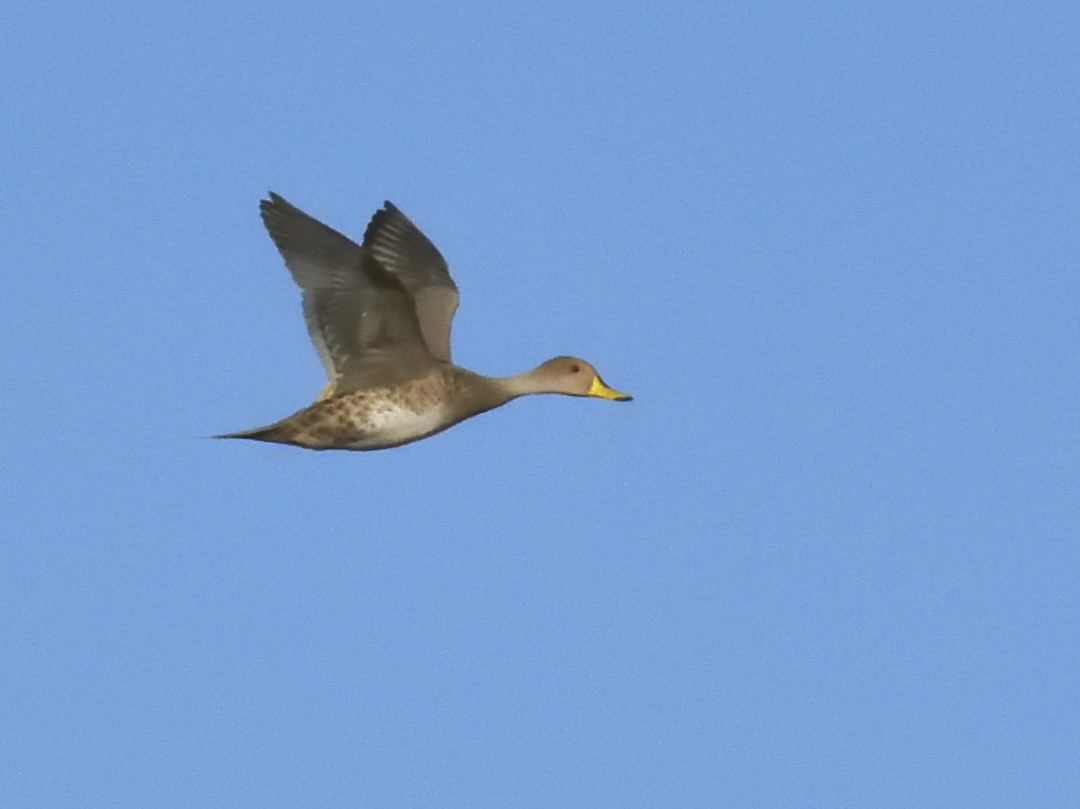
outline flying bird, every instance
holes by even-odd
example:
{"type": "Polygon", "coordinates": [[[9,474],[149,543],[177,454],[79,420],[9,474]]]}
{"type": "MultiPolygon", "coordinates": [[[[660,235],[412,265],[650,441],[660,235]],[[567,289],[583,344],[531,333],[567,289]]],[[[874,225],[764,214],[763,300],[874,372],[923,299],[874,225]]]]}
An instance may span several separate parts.
{"type": "Polygon", "coordinates": [[[372,216],[360,245],[295,207],[274,192],[260,202],[261,217],[301,293],[307,330],[329,378],[327,384],[312,404],[269,426],[216,436],[289,444],[312,449],[376,450],[398,446],[431,436],[464,420],[527,394],[554,393],[626,401],[632,398],[609,387],[587,361],[565,355],[548,360],[530,371],[509,377],[486,377],[451,363],[450,329],[460,296],[443,257],[419,229],[389,201],[372,216]]]}

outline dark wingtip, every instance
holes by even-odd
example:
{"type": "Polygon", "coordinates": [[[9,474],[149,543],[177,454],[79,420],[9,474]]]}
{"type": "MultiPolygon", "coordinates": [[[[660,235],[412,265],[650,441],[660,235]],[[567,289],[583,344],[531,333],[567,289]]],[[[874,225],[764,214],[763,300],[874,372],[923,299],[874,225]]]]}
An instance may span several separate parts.
{"type": "Polygon", "coordinates": [[[288,206],[289,204],[282,196],[272,191],[267,193],[267,198],[260,200],[260,209],[264,211],[270,208],[281,206],[288,206]]]}

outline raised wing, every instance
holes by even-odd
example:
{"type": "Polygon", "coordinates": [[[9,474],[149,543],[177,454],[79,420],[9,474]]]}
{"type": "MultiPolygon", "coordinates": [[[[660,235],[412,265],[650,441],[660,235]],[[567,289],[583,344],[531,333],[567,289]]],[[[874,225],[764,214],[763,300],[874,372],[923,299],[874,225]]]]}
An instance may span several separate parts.
{"type": "Polygon", "coordinates": [[[389,201],[371,218],[364,235],[363,247],[371,252],[383,267],[397,279],[413,296],[417,318],[425,344],[433,357],[446,363],[451,361],[450,336],[452,320],[458,306],[459,298],[458,290],[450,275],[446,261],[435,247],[414,224],[389,201]]]}
{"type": "Polygon", "coordinates": [[[420,375],[434,362],[423,339],[411,292],[368,251],[335,230],[309,216],[274,193],[260,203],[261,218],[303,295],[303,309],[308,331],[330,379],[324,396],[353,390],[394,384],[420,375]]]}

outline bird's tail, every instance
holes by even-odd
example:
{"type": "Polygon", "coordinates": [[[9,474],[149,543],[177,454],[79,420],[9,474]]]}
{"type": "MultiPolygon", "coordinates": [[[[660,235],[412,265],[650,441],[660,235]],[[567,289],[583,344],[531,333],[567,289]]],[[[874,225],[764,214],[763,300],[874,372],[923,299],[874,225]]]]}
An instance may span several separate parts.
{"type": "Polygon", "coordinates": [[[290,439],[290,432],[284,428],[282,421],[274,424],[251,429],[212,436],[216,439],[246,439],[278,443],[293,443],[290,439]]]}

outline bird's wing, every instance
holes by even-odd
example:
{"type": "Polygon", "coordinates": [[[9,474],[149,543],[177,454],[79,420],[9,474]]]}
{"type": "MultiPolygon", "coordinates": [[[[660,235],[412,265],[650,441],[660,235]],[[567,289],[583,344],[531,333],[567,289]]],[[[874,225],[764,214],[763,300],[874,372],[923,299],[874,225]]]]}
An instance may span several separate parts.
{"type": "Polygon", "coordinates": [[[413,296],[417,319],[425,343],[432,356],[445,362],[451,361],[450,334],[452,321],[459,302],[459,294],[445,260],[436,248],[416,226],[389,201],[372,216],[364,234],[363,247],[374,255],[382,266],[399,281],[413,296]]]}
{"type": "Polygon", "coordinates": [[[303,295],[303,311],[310,337],[326,369],[330,383],[324,395],[397,383],[422,374],[433,362],[422,335],[412,295],[396,276],[386,270],[372,253],[295,207],[274,193],[260,203],[261,218],[303,295]]]}

